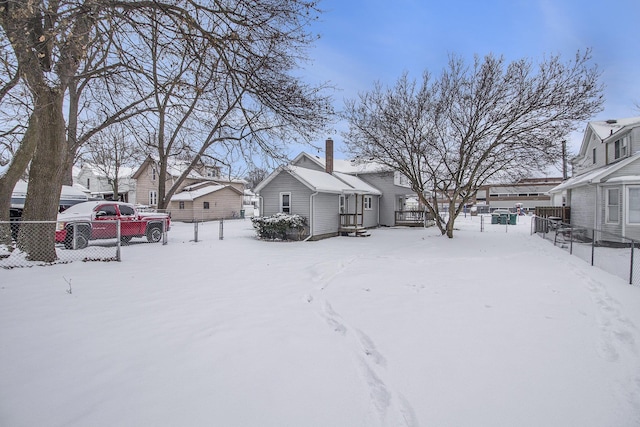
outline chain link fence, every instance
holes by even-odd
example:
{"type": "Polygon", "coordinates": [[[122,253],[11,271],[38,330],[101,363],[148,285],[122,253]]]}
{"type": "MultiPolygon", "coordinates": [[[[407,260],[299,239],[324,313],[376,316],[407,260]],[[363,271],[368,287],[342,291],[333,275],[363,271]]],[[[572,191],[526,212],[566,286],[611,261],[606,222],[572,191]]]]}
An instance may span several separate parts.
{"type": "Polygon", "coordinates": [[[640,284],[640,259],[636,259],[639,255],[640,242],[615,234],[587,227],[577,227],[553,218],[546,218],[533,216],[531,226],[531,233],[536,234],[546,240],[591,264],[592,265],[619,277],[631,284],[636,285],[640,284]]]}
{"type": "Polygon", "coordinates": [[[100,261],[104,262],[121,260],[121,246],[126,245],[133,245],[149,243],[167,243],[167,230],[162,222],[150,225],[145,221],[135,221],[107,220],[66,223],[63,229],[57,221],[0,221],[0,268],[8,269],[65,263],[76,261],[100,261]]]}

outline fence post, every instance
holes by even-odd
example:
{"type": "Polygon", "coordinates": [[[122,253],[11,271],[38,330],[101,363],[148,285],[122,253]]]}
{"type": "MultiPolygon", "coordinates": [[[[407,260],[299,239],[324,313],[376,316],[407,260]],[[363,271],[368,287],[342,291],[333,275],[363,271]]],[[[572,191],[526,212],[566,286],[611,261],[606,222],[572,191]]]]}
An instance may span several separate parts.
{"type": "Polygon", "coordinates": [[[573,241],[573,228],[572,224],[569,224],[570,242],[570,255],[572,255],[573,241]]]}
{"type": "Polygon", "coordinates": [[[594,229],[592,233],[592,239],[591,262],[591,266],[594,266],[595,246],[596,234],[596,230],[594,229]]]}
{"type": "Polygon", "coordinates": [[[73,224],[72,249],[75,250],[77,249],[77,235],[78,237],[77,228],[77,224],[75,221],[73,224]]]}
{"type": "Polygon", "coordinates": [[[116,219],[116,259],[118,262],[121,261],[121,223],[120,219],[116,219]]]}
{"type": "Polygon", "coordinates": [[[194,220],[194,242],[198,242],[198,235],[199,227],[198,220],[194,220]]]}
{"type": "Polygon", "coordinates": [[[163,240],[162,244],[165,245],[167,245],[168,241],[167,230],[167,223],[164,219],[162,222],[163,240]]]}
{"type": "Polygon", "coordinates": [[[632,285],[633,283],[633,276],[634,258],[634,254],[635,242],[632,238],[631,243],[631,252],[630,263],[630,267],[629,284],[632,285]]]}
{"type": "Polygon", "coordinates": [[[219,229],[219,240],[223,240],[224,228],[224,219],[221,218],[220,220],[219,229]]]}

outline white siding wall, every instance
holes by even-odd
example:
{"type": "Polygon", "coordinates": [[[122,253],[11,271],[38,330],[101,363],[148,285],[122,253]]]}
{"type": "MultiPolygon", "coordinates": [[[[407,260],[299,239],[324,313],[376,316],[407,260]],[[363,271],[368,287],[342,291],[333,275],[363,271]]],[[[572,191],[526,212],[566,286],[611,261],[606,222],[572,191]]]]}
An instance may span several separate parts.
{"type": "Polygon", "coordinates": [[[280,192],[291,192],[291,213],[303,216],[309,220],[309,198],[312,193],[310,189],[298,181],[285,171],[282,171],[259,193],[262,198],[263,208],[261,214],[265,216],[269,216],[274,214],[280,212],[280,192]]]}
{"type": "Polygon", "coordinates": [[[313,235],[317,236],[337,233],[339,225],[339,195],[336,194],[320,193],[313,197],[314,212],[313,235]]]}
{"type": "MultiPolygon", "coordinates": [[[[410,189],[404,187],[400,187],[394,184],[394,176],[393,172],[366,174],[359,175],[360,178],[381,191],[383,195],[379,198],[378,202],[380,206],[380,226],[395,226],[396,201],[399,197],[413,193],[410,189]]],[[[374,197],[374,207],[378,198],[374,197]]]]}
{"type": "Polygon", "coordinates": [[[595,186],[585,186],[573,189],[572,188],[570,197],[571,203],[571,221],[573,225],[593,228],[594,224],[594,220],[596,197],[596,191],[595,186]]]}

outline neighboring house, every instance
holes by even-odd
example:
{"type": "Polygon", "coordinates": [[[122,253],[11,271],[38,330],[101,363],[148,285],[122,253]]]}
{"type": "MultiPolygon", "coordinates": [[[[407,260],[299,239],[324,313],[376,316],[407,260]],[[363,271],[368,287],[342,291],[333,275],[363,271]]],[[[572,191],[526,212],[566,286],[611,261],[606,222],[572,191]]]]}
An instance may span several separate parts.
{"type": "Polygon", "coordinates": [[[333,141],[329,139],[326,143],[327,147],[326,159],[304,153],[299,154],[289,165],[277,169],[256,187],[255,192],[259,195],[262,215],[269,216],[279,212],[298,214],[308,219],[308,238],[317,239],[352,232],[358,233],[365,229],[385,225],[391,226],[396,225],[396,211],[403,211],[406,201],[412,193],[405,182],[401,182],[399,175],[372,164],[360,165],[350,162],[333,158],[333,141]]]}
{"type": "Polygon", "coordinates": [[[579,155],[572,160],[573,176],[550,191],[553,196],[565,198],[567,206],[571,208],[571,225],[598,229],[635,239],[640,239],[640,117],[623,119],[589,122],[585,130],[579,155]]]}
{"type": "Polygon", "coordinates": [[[172,216],[172,220],[181,221],[202,221],[218,219],[239,217],[243,201],[243,191],[230,184],[221,184],[209,181],[193,184],[183,188],[182,191],[172,197],[168,207],[172,216]]]}
{"type": "MultiPolygon", "coordinates": [[[[215,166],[201,165],[191,170],[172,197],[168,206],[174,220],[204,220],[239,217],[242,209],[244,187],[246,182],[243,180],[225,179],[220,176],[220,169],[215,166]]],[[[137,193],[136,198],[138,204],[156,208],[158,203],[159,168],[157,162],[149,156],[136,171],[133,175],[136,180],[137,193]]],[[[166,189],[171,188],[190,163],[173,159],[167,168],[166,189]]]]}
{"type": "Polygon", "coordinates": [[[118,188],[118,195],[114,198],[112,182],[102,171],[93,164],[89,163],[84,163],[74,175],[74,182],[81,185],[89,191],[92,198],[96,198],[121,201],[131,203],[136,203],[136,182],[133,176],[134,171],[132,168],[123,166],[119,169],[118,188]]]}

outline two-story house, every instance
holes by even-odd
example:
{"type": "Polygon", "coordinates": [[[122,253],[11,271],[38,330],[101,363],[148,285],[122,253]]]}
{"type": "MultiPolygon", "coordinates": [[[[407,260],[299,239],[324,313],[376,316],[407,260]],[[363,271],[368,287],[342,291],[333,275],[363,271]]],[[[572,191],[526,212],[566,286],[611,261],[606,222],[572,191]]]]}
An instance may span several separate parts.
{"type": "Polygon", "coordinates": [[[572,160],[573,176],[549,191],[552,196],[563,195],[567,206],[571,206],[571,223],[576,226],[581,226],[598,229],[636,239],[640,239],[640,116],[622,119],[590,122],[586,127],[578,156],[572,160]]]}
{"type": "MultiPolygon", "coordinates": [[[[225,179],[220,176],[220,169],[215,166],[201,165],[192,169],[171,198],[168,207],[173,219],[179,221],[208,220],[239,217],[243,206],[243,200],[245,180],[225,179]]],[[[137,182],[137,203],[156,209],[158,202],[159,175],[157,162],[149,156],[133,175],[137,182]]],[[[171,188],[189,164],[185,161],[172,160],[167,169],[165,188],[171,188]]]]}
{"type": "Polygon", "coordinates": [[[92,198],[101,198],[109,200],[117,200],[132,203],[136,203],[136,183],[133,177],[134,170],[130,167],[122,166],[119,168],[117,182],[117,190],[118,194],[114,196],[114,186],[112,180],[113,178],[106,175],[104,170],[91,163],[84,162],[74,175],[74,183],[81,185],[89,191],[92,198]]]}

